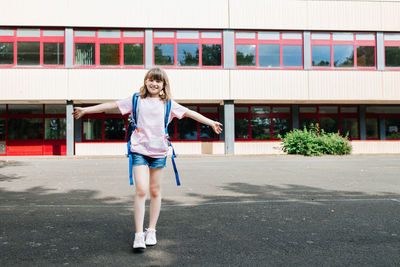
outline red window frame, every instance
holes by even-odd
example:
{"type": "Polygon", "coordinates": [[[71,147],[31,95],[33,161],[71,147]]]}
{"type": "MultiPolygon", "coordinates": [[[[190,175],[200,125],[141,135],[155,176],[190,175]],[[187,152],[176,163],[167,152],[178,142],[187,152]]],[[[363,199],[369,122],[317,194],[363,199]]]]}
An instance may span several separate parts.
{"type": "MultiPolygon", "coordinates": [[[[400,47],[400,40],[385,40],[385,36],[384,38],[384,62],[385,70],[400,70],[400,66],[398,67],[387,67],[386,64],[386,56],[385,51],[387,46],[390,47],[400,47]]],[[[385,35],[386,34],[392,34],[390,33],[384,33],[384,37],[385,35]]],[[[398,33],[392,33],[395,34],[400,34],[398,33]]]]}
{"type": "Polygon", "coordinates": [[[249,108],[247,112],[235,113],[234,116],[235,120],[238,119],[248,119],[249,138],[236,138],[235,136],[235,141],[262,141],[264,142],[281,140],[274,137],[274,124],[273,119],[279,118],[282,119],[290,119],[290,130],[293,129],[292,112],[291,105],[279,105],[257,104],[236,104],[235,108],[245,107],[249,108]],[[270,118],[270,139],[261,140],[259,139],[252,139],[251,126],[251,119],[257,117],[270,118]],[[258,114],[253,114],[251,110],[252,107],[270,107],[270,113],[258,114]],[[273,110],[274,108],[278,108],[281,107],[289,107],[289,113],[274,113],[273,110]]]}
{"type": "Polygon", "coordinates": [[[18,37],[17,34],[18,29],[39,29],[37,28],[0,28],[6,30],[10,30],[14,31],[13,36],[0,36],[0,42],[9,42],[13,43],[13,48],[14,52],[13,59],[13,64],[1,65],[0,64],[0,68],[65,68],[65,32],[64,29],[56,28],[40,29],[40,37],[18,37]],[[40,42],[40,58],[39,65],[30,65],[32,66],[18,65],[17,62],[17,57],[18,53],[17,44],[19,42],[40,42]],[[63,59],[64,64],[60,65],[49,65],[43,63],[44,53],[43,48],[45,43],[63,43],[64,55],[64,61],[63,59]],[[44,36],[42,31],[49,31],[52,30],[64,31],[64,36],[44,36]]]}
{"type": "Polygon", "coordinates": [[[300,70],[304,69],[304,57],[303,38],[304,40],[303,32],[293,31],[294,32],[285,31],[279,32],[279,40],[259,40],[259,32],[247,31],[236,31],[235,33],[234,48],[235,68],[240,69],[283,69],[296,70],[300,70]],[[264,67],[259,67],[259,44],[280,44],[280,67],[270,67],[272,68],[264,67]],[[283,66],[283,45],[300,45],[302,52],[302,66],[297,67],[287,67],[283,66]],[[237,58],[236,54],[237,50],[237,45],[256,45],[256,66],[237,66],[237,58]],[[286,33],[297,33],[301,34],[302,38],[300,39],[283,39],[282,35],[286,33]],[[237,38],[237,33],[245,33],[243,32],[251,33],[255,33],[255,39],[247,39],[237,38]]]}
{"type": "MultiPolygon", "coordinates": [[[[220,107],[218,104],[184,104],[183,106],[197,107],[195,111],[200,113],[210,119],[219,121],[220,107]],[[216,113],[212,112],[200,112],[200,108],[202,108],[203,107],[214,107],[218,108],[216,113]]],[[[174,125],[174,135],[170,137],[171,141],[188,142],[196,142],[201,141],[206,142],[219,141],[219,138],[200,138],[200,123],[196,121],[196,125],[197,137],[196,139],[187,140],[183,139],[179,139],[177,138],[178,134],[178,119],[174,119],[169,123],[174,125]]]]}
{"type": "Polygon", "coordinates": [[[74,29],[73,34],[73,62],[74,68],[107,68],[116,69],[120,68],[141,69],[145,68],[145,36],[144,30],[128,30],[112,29],[120,32],[119,33],[120,37],[99,37],[99,31],[104,30],[111,30],[109,29],[74,29]],[[95,65],[75,65],[75,45],[78,43],[95,43],[95,65]],[[100,44],[119,44],[119,49],[120,53],[119,58],[119,65],[100,65],[100,44]],[[143,44],[143,65],[124,65],[124,44],[143,44]],[[96,33],[94,37],[88,37],[76,36],[76,31],[88,31],[96,33]],[[143,37],[124,37],[124,32],[131,32],[129,31],[143,32],[143,37]]]}
{"type": "Polygon", "coordinates": [[[125,121],[125,129],[129,128],[128,127],[128,118],[129,114],[125,115],[122,115],[118,113],[106,113],[102,112],[104,113],[89,114],[82,117],[81,122],[81,142],[88,143],[118,143],[125,142],[126,140],[126,130],[123,139],[117,140],[106,140],[105,137],[105,119],[110,118],[119,118],[119,119],[123,118],[125,121]],[[83,124],[85,119],[100,119],[102,124],[102,135],[101,139],[85,139],[84,136],[84,126],[83,124]]]}
{"type": "Polygon", "coordinates": [[[318,105],[299,105],[299,109],[303,107],[312,107],[316,108],[316,112],[314,113],[301,113],[300,110],[299,111],[299,124],[301,119],[312,118],[312,119],[316,119],[317,122],[320,126],[320,119],[325,117],[329,118],[330,117],[338,118],[338,128],[340,135],[342,130],[341,123],[341,119],[346,118],[357,118],[358,136],[357,138],[348,138],[351,140],[359,140],[360,138],[360,128],[359,113],[359,109],[358,105],[340,105],[320,104],[318,105]],[[321,114],[319,113],[320,109],[321,106],[328,107],[337,107],[339,112],[335,113],[325,113],[321,114]],[[342,113],[341,110],[342,107],[352,107],[356,108],[357,112],[355,113],[342,113]]]}
{"type": "MultiPolygon", "coordinates": [[[[177,35],[178,30],[153,30],[153,55],[154,55],[154,44],[174,44],[174,65],[155,65],[155,55],[153,58],[153,66],[158,66],[166,69],[170,68],[191,69],[223,69],[223,35],[222,31],[214,30],[192,30],[198,32],[199,38],[188,39],[178,38],[177,35]],[[199,43],[199,66],[177,66],[177,47],[179,43],[199,43]],[[212,44],[221,45],[221,66],[203,66],[202,61],[202,44],[212,44]],[[173,32],[174,37],[168,38],[159,38],[155,37],[155,32],[173,32]],[[221,38],[203,38],[202,34],[208,32],[217,32],[221,34],[221,38]]],[[[190,29],[186,31],[191,31],[190,29]]]]}
{"type": "Polygon", "coordinates": [[[377,58],[376,37],[376,33],[372,32],[363,32],[365,33],[357,32],[351,32],[353,35],[353,40],[351,41],[333,40],[333,34],[337,32],[311,32],[310,58],[311,62],[310,63],[312,69],[345,70],[353,69],[364,70],[377,70],[377,58]],[[334,45],[352,45],[354,53],[354,63],[353,67],[334,67],[334,45]],[[313,45],[330,46],[330,52],[331,66],[312,66],[312,51],[313,45]],[[357,46],[373,46],[375,51],[375,66],[371,67],[357,67],[357,46]],[[313,33],[317,33],[330,34],[330,40],[317,40],[312,38],[313,33]],[[357,34],[374,34],[374,40],[357,40],[357,34]]]}

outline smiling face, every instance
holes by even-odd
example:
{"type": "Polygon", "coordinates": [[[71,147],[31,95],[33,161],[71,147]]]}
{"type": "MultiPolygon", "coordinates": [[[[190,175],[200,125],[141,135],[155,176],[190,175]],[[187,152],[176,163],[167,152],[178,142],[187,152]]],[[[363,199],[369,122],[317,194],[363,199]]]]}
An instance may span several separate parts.
{"type": "Polygon", "coordinates": [[[161,91],[164,87],[164,83],[162,80],[158,80],[151,78],[150,78],[146,80],[145,84],[150,97],[159,97],[161,91]]]}

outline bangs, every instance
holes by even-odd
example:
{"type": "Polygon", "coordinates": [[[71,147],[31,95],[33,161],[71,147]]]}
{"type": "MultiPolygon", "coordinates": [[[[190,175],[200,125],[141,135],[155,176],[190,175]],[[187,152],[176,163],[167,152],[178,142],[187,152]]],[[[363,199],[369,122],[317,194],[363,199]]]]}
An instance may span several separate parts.
{"type": "Polygon", "coordinates": [[[147,79],[157,80],[161,81],[165,81],[164,73],[161,69],[157,68],[154,68],[150,70],[147,75],[147,79]]]}

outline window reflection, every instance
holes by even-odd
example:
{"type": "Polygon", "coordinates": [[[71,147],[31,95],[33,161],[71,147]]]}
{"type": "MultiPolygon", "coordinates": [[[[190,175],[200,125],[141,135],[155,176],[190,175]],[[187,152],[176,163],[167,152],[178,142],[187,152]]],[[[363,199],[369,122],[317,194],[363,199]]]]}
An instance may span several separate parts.
{"type": "Polygon", "coordinates": [[[334,45],[334,66],[337,67],[354,67],[354,47],[351,45],[334,45]]]}
{"type": "Polygon", "coordinates": [[[252,139],[261,140],[267,140],[271,139],[271,119],[269,118],[265,118],[255,117],[257,118],[252,118],[251,123],[251,129],[252,139]]]}
{"type": "Polygon", "coordinates": [[[178,66],[198,66],[199,64],[199,44],[195,43],[181,43],[177,44],[177,62],[178,66]]]}
{"type": "Polygon", "coordinates": [[[371,46],[357,46],[357,66],[360,67],[374,67],[375,65],[375,47],[371,46]]]}
{"type": "Polygon", "coordinates": [[[83,139],[88,140],[101,140],[102,138],[102,120],[100,119],[84,119],[83,124],[83,139]]]}
{"type": "Polygon", "coordinates": [[[104,121],[104,134],[105,140],[124,140],[125,138],[125,119],[123,118],[105,118],[104,121]]]}
{"type": "Polygon", "coordinates": [[[20,65],[40,65],[40,42],[17,42],[17,64],[20,65]]]}
{"type": "Polygon", "coordinates": [[[4,118],[0,118],[0,140],[5,140],[6,138],[6,119],[4,118]]]}
{"type": "Polygon", "coordinates": [[[390,118],[390,117],[385,119],[386,129],[386,139],[400,139],[400,118],[390,118]]]}
{"type": "Polygon", "coordinates": [[[38,139],[43,139],[43,119],[39,118],[21,118],[23,119],[16,118],[12,118],[8,120],[8,139],[12,139],[13,140],[17,139],[21,140],[38,139]]]}
{"type": "Polygon", "coordinates": [[[327,133],[336,133],[339,131],[338,118],[335,118],[324,117],[320,118],[320,127],[321,131],[322,129],[327,133]]]}
{"type": "Polygon", "coordinates": [[[173,65],[174,63],[174,44],[155,44],[154,47],[154,61],[156,65],[173,65]]]}
{"type": "Polygon", "coordinates": [[[0,42],[0,65],[13,64],[14,56],[14,52],[13,43],[9,42],[0,42]]]}
{"type": "Polygon", "coordinates": [[[65,139],[66,137],[66,119],[64,118],[46,118],[45,121],[45,139],[65,139]]]}
{"type": "Polygon", "coordinates": [[[43,64],[50,65],[63,65],[64,63],[64,44],[62,43],[43,43],[43,52],[44,50],[43,57],[43,64]]]}
{"type": "Polygon", "coordinates": [[[301,120],[300,118],[300,123],[299,128],[300,130],[304,130],[305,127],[308,131],[311,127],[311,124],[315,126],[317,123],[317,119],[315,118],[302,118],[301,120]]]}
{"type": "Polygon", "coordinates": [[[366,136],[367,138],[371,138],[375,139],[379,137],[379,135],[378,118],[367,118],[366,121],[366,136]]]}
{"type": "Polygon", "coordinates": [[[400,67],[400,46],[398,47],[392,47],[386,46],[385,49],[385,66],[390,67],[400,67]]]}
{"type": "Polygon", "coordinates": [[[249,137],[249,124],[248,119],[239,118],[235,118],[235,138],[240,139],[248,139],[249,137]]]}
{"type": "Polygon", "coordinates": [[[217,44],[203,44],[202,47],[202,65],[205,66],[221,66],[221,45],[217,44]]]}
{"type": "Polygon", "coordinates": [[[93,43],[76,43],[75,46],[75,65],[94,65],[95,63],[95,44],[93,43]]]}
{"type": "Polygon", "coordinates": [[[286,67],[297,67],[302,66],[302,47],[298,45],[284,45],[282,48],[283,66],[286,67]]]}
{"type": "Polygon", "coordinates": [[[178,139],[181,140],[197,140],[197,123],[196,121],[189,118],[184,118],[182,119],[177,121],[178,139]]]}
{"type": "Polygon", "coordinates": [[[124,65],[142,65],[144,64],[143,55],[143,44],[124,44],[124,65]]]}
{"type": "Polygon", "coordinates": [[[278,44],[260,44],[259,47],[259,66],[262,67],[280,67],[280,45],[278,44]]]}
{"type": "Polygon", "coordinates": [[[312,65],[315,66],[321,67],[326,66],[331,66],[331,48],[330,46],[314,45],[312,47],[312,65]]]}
{"type": "Polygon", "coordinates": [[[100,65],[119,65],[120,52],[119,45],[120,44],[100,44],[100,65]]]}
{"type": "Polygon", "coordinates": [[[344,136],[348,135],[349,138],[356,139],[359,137],[358,134],[358,122],[357,118],[342,118],[341,121],[341,135],[344,136]]]}
{"type": "Polygon", "coordinates": [[[254,45],[237,45],[236,48],[236,58],[237,66],[255,66],[256,64],[256,56],[255,58],[256,52],[255,54],[256,46],[254,45]]]}
{"type": "Polygon", "coordinates": [[[290,119],[274,118],[273,119],[273,138],[275,139],[279,138],[278,135],[284,137],[286,133],[290,131],[291,126],[290,125],[291,122],[290,119]]]}

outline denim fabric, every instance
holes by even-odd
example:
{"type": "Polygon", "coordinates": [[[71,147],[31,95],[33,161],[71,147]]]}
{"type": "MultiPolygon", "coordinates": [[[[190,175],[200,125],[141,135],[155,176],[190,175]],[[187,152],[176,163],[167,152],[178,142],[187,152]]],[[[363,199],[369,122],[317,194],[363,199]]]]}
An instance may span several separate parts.
{"type": "Polygon", "coordinates": [[[133,165],[135,166],[142,165],[146,165],[150,167],[148,168],[153,168],[166,167],[166,158],[168,157],[158,158],[154,158],[140,154],[136,153],[133,153],[133,165]]]}

